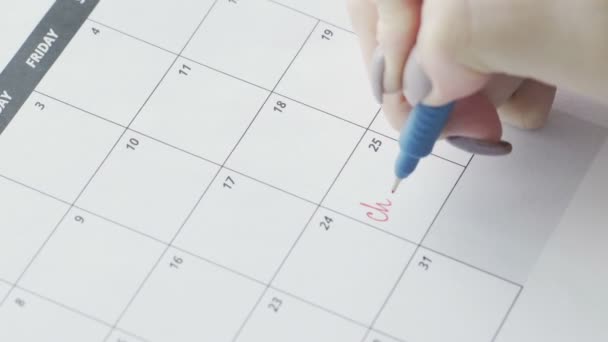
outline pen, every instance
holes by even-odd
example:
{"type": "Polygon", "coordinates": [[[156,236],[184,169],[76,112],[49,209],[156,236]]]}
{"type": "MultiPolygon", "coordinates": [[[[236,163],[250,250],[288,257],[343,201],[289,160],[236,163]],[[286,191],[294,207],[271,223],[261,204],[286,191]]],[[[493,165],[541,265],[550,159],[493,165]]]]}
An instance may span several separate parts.
{"type": "Polygon", "coordinates": [[[395,170],[396,180],[392,190],[392,194],[396,192],[401,182],[413,173],[417,167],[420,160],[433,152],[434,146],[445,126],[454,107],[454,102],[441,106],[430,106],[420,103],[413,108],[407,121],[401,133],[399,141],[400,152],[395,165],[395,170]]]}

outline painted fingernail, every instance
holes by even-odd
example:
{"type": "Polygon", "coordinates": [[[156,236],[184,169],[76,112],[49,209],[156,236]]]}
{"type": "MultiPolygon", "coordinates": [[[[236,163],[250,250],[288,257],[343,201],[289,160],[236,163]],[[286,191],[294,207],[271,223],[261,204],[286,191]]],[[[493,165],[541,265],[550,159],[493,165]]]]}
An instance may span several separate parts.
{"type": "Polygon", "coordinates": [[[375,51],[372,58],[370,68],[370,75],[372,90],[374,97],[379,104],[383,104],[384,84],[385,62],[385,58],[381,48],[377,47],[375,51]]]}
{"type": "Polygon", "coordinates": [[[405,67],[404,71],[403,84],[404,94],[409,103],[414,105],[419,103],[432,91],[432,84],[430,79],[419,63],[417,56],[417,50],[415,46],[411,52],[405,67]]]}
{"type": "Polygon", "coordinates": [[[498,142],[459,136],[453,136],[446,139],[450,144],[462,150],[469,152],[473,154],[489,156],[501,156],[510,154],[512,151],[512,146],[509,142],[503,141],[498,141],[498,142]]]}

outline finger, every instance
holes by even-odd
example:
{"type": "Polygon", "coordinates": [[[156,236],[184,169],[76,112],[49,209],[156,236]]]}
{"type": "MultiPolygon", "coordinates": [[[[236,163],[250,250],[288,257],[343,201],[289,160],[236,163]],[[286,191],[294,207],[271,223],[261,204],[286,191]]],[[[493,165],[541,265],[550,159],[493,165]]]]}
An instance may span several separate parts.
{"type": "Polygon", "coordinates": [[[432,15],[436,26],[449,31],[450,35],[440,34],[438,40],[449,38],[440,44],[450,46],[451,58],[461,64],[483,73],[500,72],[539,80],[544,83],[566,87],[577,92],[581,92],[605,102],[608,97],[608,88],[606,84],[608,73],[605,63],[608,58],[608,44],[604,34],[608,31],[608,2],[604,0],[571,1],[529,0],[454,0],[450,1],[426,0],[425,4],[433,5],[432,15]]]}
{"type": "MultiPolygon", "coordinates": [[[[500,141],[502,133],[502,127],[494,104],[483,93],[478,93],[458,101],[441,136],[442,138],[459,136],[472,138],[489,141],[500,141]]],[[[386,115],[387,120],[394,129],[398,131],[402,130],[408,118],[412,108],[406,100],[397,94],[387,94],[385,97],[385,103],[383,110],[386,115]]]]}
{"type": "Polygon", "coordinates": [[[378,20],[378,11],[374,0],[348,0],[348,8],[354,30],[360,41],[364,61],[372,73],[372,89],[379,102],[384,104],[383,109],[384,114],[388,121],[395,130],[400,130],[405,121],[406,115],[411,109],[400,92],[395,92],[384,95],[384,87],[383,82],[385,70],[384,54],[378,57],[383,58],[381,67],[370,65],[378,46],[377,36],[378,20]],[[373,75],[374,70],[379,75],[373,75]],[[380,81],[374,82],[376,77],[380,81]]]}
{"type": "Polygon", "coordinates": [[[402,88],[403,70],[410,51],[414,45],[420,21],[420,12],[422,0],[375,0],[378,7],[378,14],[379,18],[377,31],[379,44],[384,56],[385,70],[383,77],[383,83],[384,93],[391,93],[400,91],[402,88]]]}
{"type": "Polygon", "coordinates": [[[517,77],[511,76],[504,74],[495,74],[489,81],[485,86],[483,92],[494,105],[497,108],[501,106],[510,99],[513,95],[520,87],[524,81],[524,79],[517,77]]]}
{"type": "Polygon", "coordinates": [[[462,63],[455,56],[457,52],[468,51],[471,44],[469,33],[470,20],[467,6],[468,0],[452,0],[448,1],[434,0],[426,0],[422,7],[421,23],[415,47],[407,62],[406,79],[419,79],[418,84],[408,84],[405,89],[409,101],[422,101],[428,105],[440,106],[455,100],[468,97],[480,91],[490,79],[490,73],[482,73],[462,63]],[[410,97],[411,93],[411,88],[422,84],[428,84],[428,90],[423,92],[419,91],[413,92],[418,97],[414,100],[410,97]]]}
{"type": "Polygon", "coordinates": [[[383,111],[387,120],[393,129],[397,131],[401,131],[407,119],[412,108],[411,106],[400,92],[397,93],[384,94],[384,100],[383,111]]]}
{"type": "Polygon", "coordinates": [[[539,82],[534,80],[525,80],[517,91],[501,106],[497,109],[502,120],[519,128],[530,129],[537,129],[543,126],[546,122],[555,99],[556,92],[556,88],[539,82]]]}
{"type": "Polygon", "coordinates": [[[477,93],[473,95],[458,101],[441,137],[465,137],[488,141],[492,141],[499,142],[502,135],[502,127],[495,107],[487,97],[481,93],[477,93]]]}
{"type": "Polygon", "coordinates": [[[371,0],[348,0],[348,9],[350,16],[352,25],[355,33],[359,39],[362,52],[365,63],[368,65],[377,46],[377,32],[378,18],[376,4],[371,0]]]}

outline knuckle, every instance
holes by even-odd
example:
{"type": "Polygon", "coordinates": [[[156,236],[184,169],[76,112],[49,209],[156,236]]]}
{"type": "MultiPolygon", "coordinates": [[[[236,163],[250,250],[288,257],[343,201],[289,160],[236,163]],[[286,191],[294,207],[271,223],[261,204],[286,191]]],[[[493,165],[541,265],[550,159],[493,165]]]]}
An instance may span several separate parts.
{"type": "Polygon", "coordinates": [[[444,53],[454,52],[457,49],[465,48],[470,45],[470,16],[466,0],[455,0],[453,1],[426,1],[423,6],[422,13],[422,20],[419,35],[419,40],[420,44],[424,50],[438,50],[444,53]]]}

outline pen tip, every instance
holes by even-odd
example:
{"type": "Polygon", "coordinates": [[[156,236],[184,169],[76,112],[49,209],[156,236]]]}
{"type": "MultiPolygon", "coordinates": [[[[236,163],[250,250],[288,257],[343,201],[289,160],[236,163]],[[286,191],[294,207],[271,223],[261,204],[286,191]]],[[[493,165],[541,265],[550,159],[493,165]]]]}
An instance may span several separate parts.
{"type": "Polygon", "coordinates": [[[400,179],[396,179],[392,189],[392,194],[395,194],[398,189],[400,185],[402,180],[400,179]]]}

